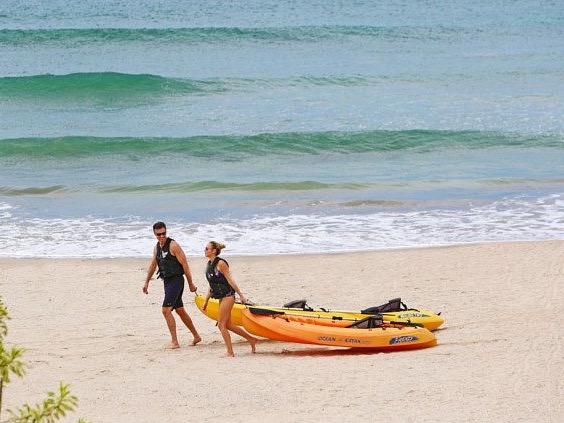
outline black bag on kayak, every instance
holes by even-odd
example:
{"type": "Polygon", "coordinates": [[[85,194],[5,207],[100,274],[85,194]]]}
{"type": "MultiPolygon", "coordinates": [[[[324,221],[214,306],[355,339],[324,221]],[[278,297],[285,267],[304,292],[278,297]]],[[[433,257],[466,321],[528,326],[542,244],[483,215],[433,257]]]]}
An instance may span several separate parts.
{"type": "Polygon", "coordinates": [[[401,298],[396,298],[389,301],[385,304],[368,308],[360,311],[363,314],[375,314],[387,312],[393,312],[398,311],[407,310],[407,306],[401,301],[401,298]]]}

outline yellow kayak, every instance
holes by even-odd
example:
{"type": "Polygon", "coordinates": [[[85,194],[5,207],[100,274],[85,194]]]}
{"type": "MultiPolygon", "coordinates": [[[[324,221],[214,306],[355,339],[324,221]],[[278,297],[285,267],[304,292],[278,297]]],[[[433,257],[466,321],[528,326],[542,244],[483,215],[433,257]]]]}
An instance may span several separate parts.
{"type": "MultiPolygon", "coordinates": [[[[307,317],[320,317],[320,321],[329,326],[346,326],[335,323],[339,321],[345,322],[349,325],[357,321],[365,319],[368,315],[380,314],[385,322],[414,323],[420,324],[430,331],[438,329],[444,323],[444,319],[440,315],[428,310],[408,309],[398,298],[389,302],[401,303],[401,310],[393,311],[386,311],[386,308],[398,308],[385,305],[371,308],[357,312],[321,309],[312,309],[307,306],[304,301],[299,301],[300,307],[287,307],[255,306],[264,309],[307,317]]],[[[219,300],[211,298],[208,303],[206,310],[203,310],[203,305],[206,297],[202,295],[195,295],[195,304],[201,312],[211,319],[217,321],[219,314],[219,300]]],[[[231,315],[231,319],[232,323],[238,326],[243,326],[242,312],[248,307],[240,303],[235,303],[231,315]]]]}

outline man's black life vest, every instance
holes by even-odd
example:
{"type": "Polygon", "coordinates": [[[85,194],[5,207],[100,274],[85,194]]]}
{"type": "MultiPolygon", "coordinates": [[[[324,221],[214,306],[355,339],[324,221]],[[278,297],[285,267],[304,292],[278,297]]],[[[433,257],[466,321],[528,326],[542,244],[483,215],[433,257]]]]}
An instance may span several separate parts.
{"type": "Polygon", "coordinates": [[[176,276],[185,274],[182,266],[176,257],[170,253],[170,244],[173,239],[168,237],[165,244],[161,247],[159,242],[157,242],[157,260],[159,269],[158,272],[158,277],[164,280],[176,276]]]}

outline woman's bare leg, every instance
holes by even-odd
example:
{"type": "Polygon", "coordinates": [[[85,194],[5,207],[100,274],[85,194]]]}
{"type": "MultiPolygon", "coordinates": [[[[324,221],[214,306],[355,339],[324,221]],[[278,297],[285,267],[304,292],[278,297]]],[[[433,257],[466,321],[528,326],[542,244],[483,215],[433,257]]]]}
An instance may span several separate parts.
{"type": "Polygon", "coordinates": [[[233,357],[234,355],[231,339],[228,328],[230,321],[231,315],[231,311],[235,302],[235,298],[232,296],[220,299],[219,303],[219,307],[218,326],[225,343],[227,350],[226,357],[233,357]]]}
{"type": "Polygon", "coordinates": [[[233,324],[230,321],[228,326],[226,327],[231,331],[246,339],[251,345],[251,349],[253,353],[256,352],[256,347],[257,339],[253,337],[242,328],[233,324]]]}

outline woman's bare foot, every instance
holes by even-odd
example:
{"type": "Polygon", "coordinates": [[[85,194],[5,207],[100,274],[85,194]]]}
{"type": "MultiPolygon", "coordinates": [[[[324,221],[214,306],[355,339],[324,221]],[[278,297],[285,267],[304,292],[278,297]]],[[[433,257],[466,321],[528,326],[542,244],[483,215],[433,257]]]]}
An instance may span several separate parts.
{"type": "Polygon", "coordinates": [[[256,352],[256,348],[257,340],[256,338],[251,338],[249,341],[249,342],[251,345],[252,354],[256,352]]]}
{"type": "Polygon", "coordinates": [[[230,353],[228,352],[220,356],[220,358],[229,358],[234,357],[234,353],[230,353]]]}
{"type": "Polygon", "coordinates": [[[197,336],[195,336],[191,345],[194,346],[203,340],[202,339],[199,335],[197,336]]]}
{"type": "Polygon", "coordinates": [[[180,345],[176,342],[171,342],[171,343],[166,346],[165,345],[165,350],[169,350],[178,349],[180,348],[180,345]]]}

